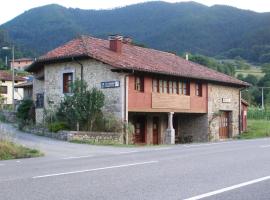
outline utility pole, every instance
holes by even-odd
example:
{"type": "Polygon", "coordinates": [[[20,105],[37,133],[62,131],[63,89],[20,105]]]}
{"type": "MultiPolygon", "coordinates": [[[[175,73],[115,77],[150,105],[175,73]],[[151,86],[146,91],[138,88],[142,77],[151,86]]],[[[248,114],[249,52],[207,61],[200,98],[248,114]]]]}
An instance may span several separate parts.
{"type": "Polygon", "coordinates": [[[264,88],[262,86],[262,98],[261,102],[262,100],[262,104],[261,107],[262,105],[262,110],[264,110],[264,88]]]}
{"type": "Polygon", "coordinates": [[[11,64],[12,72],[12,103],[13,111],[15,111],[15,105],[14,96],[15,98],[14,91],[14,84],[15,80],[13,79],[15,79],[14,75],[15,77],[14,70],[14,64],[15,58],[14,60],[15,55],[13,54],[15,54],[15,50],[14,50],[15,48],[13,44],[12,49],[12,66],[11,64]]]}
{"type": "Polygon", "coordinates": [[[15,80],[14,75],[15,77],[14,68],[14,62],[15,58],[14,60],[15,54],[14,56],[15,52],[15,47],[13,44],[12,47],[2,47],[3,50],[11,50],[12,52],[12,60],[11,64],[12,76],[12,107],[13,111],[15,111],[15,107],[14,94],[14,80],[15,82],[14,78],[15,80]]]}

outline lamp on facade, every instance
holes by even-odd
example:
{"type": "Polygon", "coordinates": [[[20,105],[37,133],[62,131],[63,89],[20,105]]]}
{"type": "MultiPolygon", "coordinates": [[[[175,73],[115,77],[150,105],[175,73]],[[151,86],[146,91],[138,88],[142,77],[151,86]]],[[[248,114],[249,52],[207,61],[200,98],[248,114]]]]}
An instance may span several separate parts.
{"type": "Polygon", "coordinates": [[[14,49],[15,49],[14,45],[11,47],[7,47],[9,46],[2,47],[3,50],[11,50],[12,52],[12,60],[11,64],[12,76],[12,107],[14,111],[15,109],[14,94],[14,49]]]}

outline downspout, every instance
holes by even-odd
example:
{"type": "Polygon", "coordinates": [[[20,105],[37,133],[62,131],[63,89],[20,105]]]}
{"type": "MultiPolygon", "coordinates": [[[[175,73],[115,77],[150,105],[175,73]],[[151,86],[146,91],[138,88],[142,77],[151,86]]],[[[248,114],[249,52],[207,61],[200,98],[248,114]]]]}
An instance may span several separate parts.
{"type": "Polygon", "coordinates": [[[244,88],[240,88],[239,93],[239,135],[241,135],[242,123],[243,123],[242,120],[242,115],[241,102],[242,98],[241,93],[243,90],[248,89],[246,87],[244,88]]]}
{"type": "MultiPolygon", "coordinates": [[[[129,134],[127,130],[128,122],[128,85],[129,87],[128,82],[129,75],[126,74],[124,77],[124,114],[125,128],[124,133],[125,131],[126,139],[126,145],[130,144],[129,143],[129,134]]],[[[134,74],[134,70],[132,70],[131,74],[134,74]]]]}
{"type": "Polygon", "coordinates": [[[128,75],[125,75],[124,78],[124,117],[125,129],[124,129],[126,141],[125,140],[127,146],[129,142],[127,127],[128,125],[128,107],[127,109],[128,103],[128,98],[127,100],[128,94],[127,95],[128,91],[127,93],[128,88],[127,79],[128,79],[128,75]]]}

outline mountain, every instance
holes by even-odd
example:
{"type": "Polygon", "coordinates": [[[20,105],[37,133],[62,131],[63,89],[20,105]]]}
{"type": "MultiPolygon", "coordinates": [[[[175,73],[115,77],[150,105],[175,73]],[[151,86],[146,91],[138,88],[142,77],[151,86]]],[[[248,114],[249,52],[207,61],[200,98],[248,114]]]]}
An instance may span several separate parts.
{"type": "Polygon", "coordinates": [[[189,52],[213,56],[232,58],[239,56],[254,62],[270,62],[270,13],[258,13],[246,10],[242,10],[227,6],[215,6],[209,7],[193,2],[171,3],[157,1],[138,4],[110,10],[87,10],[67,8],[54,4],[36,8],[29,10],[10,21],[0,26],[0,29],[6,30],[14,41],[25,49],[30,50],[39,55],[75,37],[80,34],[89,34],[98,37],[105,38],[110,34],[117,33],[133,37],[137,43],[143,44],[149,47],[178,53],[189,52]]]}

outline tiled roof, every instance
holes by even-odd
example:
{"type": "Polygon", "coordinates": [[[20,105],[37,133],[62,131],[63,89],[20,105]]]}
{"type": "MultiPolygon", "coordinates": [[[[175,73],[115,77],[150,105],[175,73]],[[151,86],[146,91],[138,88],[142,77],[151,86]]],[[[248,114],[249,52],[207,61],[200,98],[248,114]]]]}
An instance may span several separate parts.
{"type": "MultiPolygon", "coordinates": [[[[0,80],[3,81],[1,80],[6,81],[12,81],[12,72],[1,70],[0,71],[0,80]]],[[[17,81],[25,81],[25,79],[19,76],[14,76],[14,80],[17,81]]]]}
{"type": "Polygon", "coordinates": [[[27,69],[30,71],[35,71],[35,68],[38,67],[44,63],[50,61],[60,60],[66,58],[84,56],[90,57],[108,64],[116,68],[155,73],[177,76],[181,77],[198,79],[243,86],[248,86],[249,84],[232,77],[184,59],[176,55],[169,53],[147,48],[144,48],[129,44],[123,44],[121,53],[117,53],[109,49],[109,41],[95,38],[88,36],[81,36],[53,50],[42,56],[27,69]]]}

